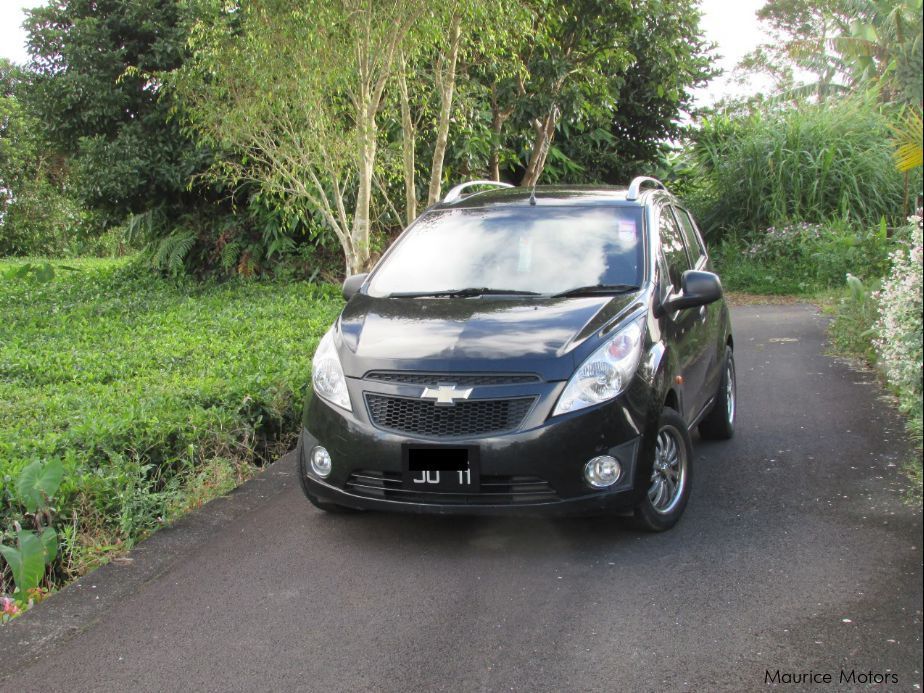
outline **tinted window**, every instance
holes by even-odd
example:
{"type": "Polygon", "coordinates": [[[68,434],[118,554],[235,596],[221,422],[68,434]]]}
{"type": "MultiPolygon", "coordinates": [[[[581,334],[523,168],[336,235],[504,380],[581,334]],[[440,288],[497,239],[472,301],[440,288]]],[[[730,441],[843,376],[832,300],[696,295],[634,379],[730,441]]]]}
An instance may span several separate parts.
{"type": "Polygon", "coordinates": [[[490,208],[433,211],[421,217],[377,268],[367,291],[374,296],[386,296],[393,293],[443,291],[472,287],[531,291],[546,294],[597,284],[642,284],[644,264],[641,209],[636,207],[536,207],[490,208]]]}
{"type": "Polygon", "coordinates": [[[675,207],[673,208],[680,223],[693,266],[695,267],[704,253],[703,244],[689,214],[686,210],[675,207]]]}
{"type": "Polygon", "coordinates": [[[664,208],[661,212],[659,225],[659,229],[662,251],[668,267],[669,280],[676,290],[681,287],[681,279],[683,272],[691,268],[681,232],[668,208],[664,208]]]}

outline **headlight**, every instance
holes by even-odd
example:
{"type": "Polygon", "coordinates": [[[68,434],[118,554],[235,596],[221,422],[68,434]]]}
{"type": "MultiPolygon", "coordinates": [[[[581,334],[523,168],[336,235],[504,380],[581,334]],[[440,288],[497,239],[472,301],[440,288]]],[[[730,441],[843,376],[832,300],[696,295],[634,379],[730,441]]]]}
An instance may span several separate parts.
{"type": "Polygon", "coordinates": [[[642,349],[642,324],[645,317],[640,317],[621,329],[586,359],[569,380],[552,414],[554,416],[577,410],[612,399],[625,390],[633,376],[638,365],[642,349]]]}
{"type": "Polygon", "coordinates": [[[333,341],[333,326],[322,338],[314,355],[312,365],[312,379],[314,391],[323,398],[333,404],[351,412],[351,405],[344,375],[333,341]]]}

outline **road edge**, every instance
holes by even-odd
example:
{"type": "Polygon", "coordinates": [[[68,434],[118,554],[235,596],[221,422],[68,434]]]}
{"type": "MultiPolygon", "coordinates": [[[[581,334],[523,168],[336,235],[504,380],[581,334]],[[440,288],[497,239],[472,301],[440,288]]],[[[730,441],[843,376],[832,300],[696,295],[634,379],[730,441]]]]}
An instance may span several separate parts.
{"type": "Polygon", "coordinates": [[[227,521],[268,502],[273,497],[284,491],[295,478],[295,454],[293,450],[226,495],[216,498],[167,527],[161,529],[134,547],[124,559],[107,564],[71,583],[18,618],[0,627],[0,681],[48,654],[49,649],[59,646],[91,627],[135,589],[165,573],[221,531],[227,521]]]}

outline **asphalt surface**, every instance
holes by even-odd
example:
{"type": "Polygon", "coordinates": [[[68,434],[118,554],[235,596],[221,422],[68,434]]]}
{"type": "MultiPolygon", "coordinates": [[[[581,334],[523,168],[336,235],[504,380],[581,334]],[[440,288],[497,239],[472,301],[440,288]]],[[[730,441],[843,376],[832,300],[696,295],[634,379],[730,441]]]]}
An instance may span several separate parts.
{"type": "Polygon", "coordinates": [[[897,468],[907,452],[899,419],[884,405],[873,377],[824,355],[824,319],[810,306],[750,306],[733,310],[739,383],[739,431],[732,442],[708,443],[694,437],[696,482],[685,517],[670,533],[643,535],[607,518],[562,520],[422,517],[373,514],[327,517],[302,498],[290,455],[260,477],[138,546],[126,562],[106,565],[0,630],[0,690],[292,690],[332,691],[759,690],[767,688],[766,672],[833,674],[832,684],[777,684],[783,690],[919,690],[922,681],[922,515],[900,501],[907,482],[897,468]]]}

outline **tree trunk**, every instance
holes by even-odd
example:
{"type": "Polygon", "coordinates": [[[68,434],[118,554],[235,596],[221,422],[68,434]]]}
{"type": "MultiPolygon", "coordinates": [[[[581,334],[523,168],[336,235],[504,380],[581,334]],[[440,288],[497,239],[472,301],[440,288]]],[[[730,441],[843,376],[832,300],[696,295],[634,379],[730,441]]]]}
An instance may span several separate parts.
{"type": "Polygon", "coordinates": [[[520,184],[523,187],[531,187],[536,184],[543,170],[560,113],[558,106],[554,106],[544,119],[534,121],[533,126],[536,133],[536,137],[525,174],[520,184]]]}
{"type": "Polygon", "coordinates": [[[372,194],[372,182],[377,145],[376,108],[367,91],[362,96],[357,122],[360,138],[360,148],[358,166],[358,187],[351,239],[352,251],[347,259],[352,273],[359,273],[365,271],[370,257],[369,239],[370,231],[370,213],[372,194]]]}
{"type": "Polygon", "coordinates": [[[501,109],[498,103],[496,92],[492,85],[491,107],[492,105],[492,137],[491,148],[489,158],[489,168],[491,180],[500,181],[499,163],[501,144],[502,142],[501,137],[504,124],[513,113],[513,106],[506,109],[501,109]]]}
{"type": "Polygon", "coordinates": [[[406,60],[402,54],[398,80],[401,111],[402,133],[403,162],[406,204],[406,222],[409,226],[415,219],[417,215],[416,185],[415,176],[415,153],[416,129],[411,112],[406,75],[406,60]]]}
{"type": "Polygon", "coordinates": [[[432,162],[430,183],[428,197],[428,206],[434,203],[440,198],[443,164],[448,141],[448,134],[456,77],[456,68],[461,39],[461,13],[455,13],[452,18],[449,41],[449,54],[440,60],[441,65],[436,71],[436,81],[440,94],[441,107],[438,120],[437,133],[432,162]]]}

